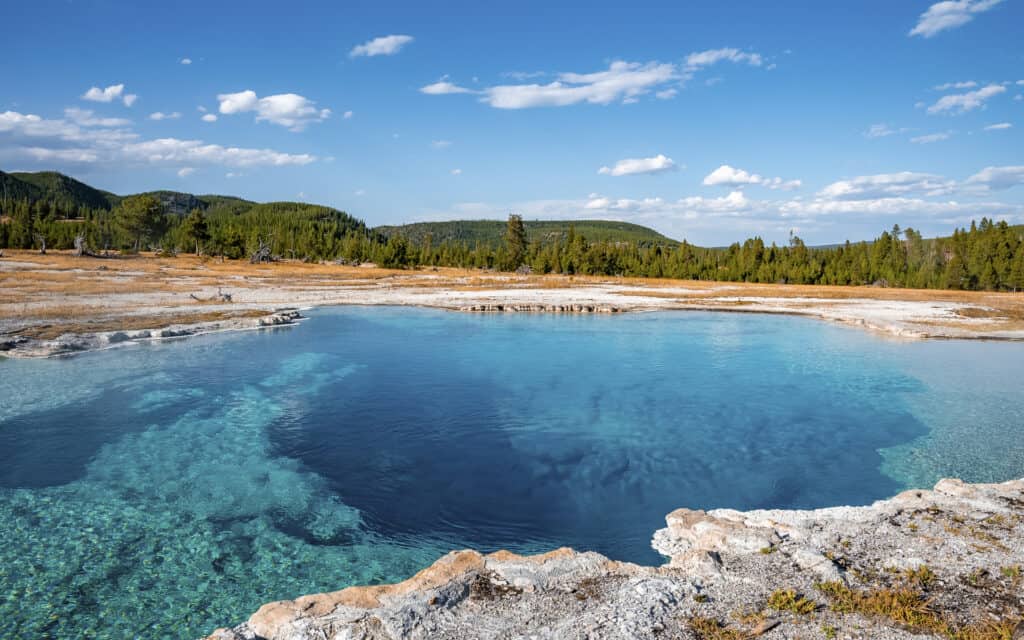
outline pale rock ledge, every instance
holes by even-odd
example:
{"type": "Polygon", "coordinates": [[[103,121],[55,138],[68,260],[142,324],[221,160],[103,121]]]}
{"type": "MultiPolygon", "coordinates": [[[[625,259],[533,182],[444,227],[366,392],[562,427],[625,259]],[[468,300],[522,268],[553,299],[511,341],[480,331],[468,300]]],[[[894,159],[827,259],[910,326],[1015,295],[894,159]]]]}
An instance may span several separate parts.
{"type": "Polygon", "coordinates": [[[667,527],[654,533],[653,546],[669,560],[658,568],[613,561],[595,553],[579,553],[566,548],[530,557],[502,551],[486,555],[471,551],[453,551],[408,580],[392,585],[357,587],[264,605],[243,624],[214,632],[208,640],[380,640],[406,638],[793,638],[931,638],[950,637],[991,640],[1024,638],[1024,479],[998,484],[970,484],[946,478],[930,490],[912,490],[865,507],[840,507],[812,510],[705,511],[680,509],[666,516],[667,527]],[[918,594],[924,617],[912,625],[877,612],[844,609],[836,605],[836,589],[863,596],[901,588],[918,594]],[[779,608],[771,594],[787,589],[811,601],[803,612],[779,608]],[[738,635],[709,635],[710,628],[738,635]]]}

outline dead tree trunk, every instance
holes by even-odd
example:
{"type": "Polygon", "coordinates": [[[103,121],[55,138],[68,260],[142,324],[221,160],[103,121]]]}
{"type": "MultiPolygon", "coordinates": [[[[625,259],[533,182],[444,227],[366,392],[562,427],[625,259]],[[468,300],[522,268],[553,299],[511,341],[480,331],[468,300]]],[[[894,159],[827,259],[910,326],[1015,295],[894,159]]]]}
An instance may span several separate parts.
{"type": "Polygon", "coordinates": [[[46,253],[46,238],[43,234],[37,233],[33,235],[36,241],[40,246],[40,254],[45,255],[46,253]]]}
{"type": "Polygon", "coordinates": [[[266,241],[257,235],[257,243],[258,247],[256,251],[251,254],[250,261],[253,264],[257,264],[265,262],[271,262],[275,261],[275,257],[272,255],[271,246],[269,242],[272,236],[269,236],[266,241]]]}
{"type": "Polygon", "coordinates": [[[92,256],[93,254],[87,245],[85,234],[77,234],[74,239],[74,256],[78,257],[87,256],[92,256]]]}

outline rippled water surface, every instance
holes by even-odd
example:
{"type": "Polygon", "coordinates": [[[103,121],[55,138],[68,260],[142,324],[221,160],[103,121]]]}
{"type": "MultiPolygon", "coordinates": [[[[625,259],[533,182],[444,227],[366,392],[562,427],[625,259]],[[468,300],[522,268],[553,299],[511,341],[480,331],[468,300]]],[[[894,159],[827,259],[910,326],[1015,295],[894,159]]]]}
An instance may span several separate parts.
{"type": "Polygon", "coordinates": [[[362,308],[319,311],[298,328],[207,336],[43,361],[0,361],[0,637],[197,637],[216,626],[239,621],[265,601],[406,577],[454,547],[534,552],[565,544],[636,562],[659,563],[648,541],[675,507],[806,507],[866,502],[949,475],[986,482],[1024,476],[1024,344],[962,341],[898,342],[811,320],[787,317],[698,313],[635,314],[610,317],[459,314],[415,309],[362,308]]]}

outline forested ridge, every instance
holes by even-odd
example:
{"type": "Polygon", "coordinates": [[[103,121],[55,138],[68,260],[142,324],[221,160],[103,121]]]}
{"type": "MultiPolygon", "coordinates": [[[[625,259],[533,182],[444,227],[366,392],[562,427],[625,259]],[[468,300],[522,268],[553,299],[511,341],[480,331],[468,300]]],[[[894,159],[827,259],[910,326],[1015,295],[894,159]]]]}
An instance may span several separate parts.
{"type": "Polygon", "coordinates": [[[755,238],[723,248],[705,248],[669,239],[645,227],[619,222],[526,222],[512,214],[507,222],[459,221],[369,229],[362,221],[334,208],[298,202],[256,203],[233,197],[161,191],[118,197],[57,173],[13,174],[0,172],[0,248],[72,249],[78,242],[92,253],[151,250],[170,255],[183,251],[235,259],[255,257],[376,264],[397,268],[431,265],[554,273],[755,282],[848,285],[869,284],[923,288],[1024,291],[1024,227],[983,219],[944,238],[925,239],[914,229],[895,226],[872,241],[810,248],[797,236],[781,247],[755,238]]]}

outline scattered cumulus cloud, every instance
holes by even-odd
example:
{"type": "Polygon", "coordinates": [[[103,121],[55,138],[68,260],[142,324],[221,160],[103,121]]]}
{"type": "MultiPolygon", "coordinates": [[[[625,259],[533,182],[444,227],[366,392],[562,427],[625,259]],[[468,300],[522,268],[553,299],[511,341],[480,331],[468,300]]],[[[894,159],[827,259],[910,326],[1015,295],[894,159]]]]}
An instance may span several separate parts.
{"type": "Polygon", "coordinates": [[[760,67],[763,63],[762,55],[756,53],[747,53],[735,48],[718,48],[689,54],[686,59],[686,70],[695,71],[724,61],[760,67]]]}
{"type": "Polygon", "coordinates": [[[654,174],[673,170],[678,168],[672,159],[661,153],[653,157],[645,158],[629,158],[617,161],[613,167],[603,166],[597,172],[602,175],[608,175],[617,177],[640,174],[654,174]]]}
{"type": "Polygon", "coordinates": [[[152,113],[147,117],[151,120],[158,121],[170,119],[178,119],[181,117],[181,113],[176,111],[168,113],[161,112],[156,112],[152,113]]]}
{"type": "Polygon", "coordinates": [[[431,146],[436,149],[444,149],[449,147],[453,144],[450,140],[435,140],[431,142],[431,146]]]}
{"type": "Polygon", "coordinates": [[[34,114],[25,114],[12,111],[0,112],[0,155],[5,159],[29,159],[42,162],[91,163],[136,163],[177,167],[194,167],[204,165],[218,165],[230,167],[305,165],[317,160],[316,156],[308,154],[292,154],[269,149],[233,147],[206,143],[201,140],[185,140],[174,138],[139,140],[138,134],[126,128],[112,125],[111,119],[97,119],[89,112],[79,110],[66,113],[64,118],[46,119],[34,114]]]}
{"type": "Polygon", "coordinates": [[[510,72],[503,72],[501,76],[512,80],[523,81],[540,77],[547,75],[545,72],[541,71],[528,72],[518,71],[512,71],[510,72]]]}
{"type": "Polygon", "coordinates": [[[821,190],[818,195],[824,198],[839,200],[853,200],[885,198],[915,194],[931,196],[945,195],[952,192],[955,182],[933,174],[904,171],[895,173],[860,176],[850,179],[833,182],[821,190]]]}
{"type": "Polygon", "coordinates": [[[227,172],[224,177],[231,179],[244,176],[244,173],[238,172],[227,172]]]}
{"type": "Polygon", "coordinates": [[[800,187],[802,183],[798,180],[784,180],[779,177],[767,178],[755,173],[750,173],[744,170],[735,168],[728,165],[722,165],[703,178],[703,185],[708,186],[721,186],[738,189],[748,185],[762,186],[771,189],[792,190],[800,187]]]}
{"type": "Polygon", "coordinates": [[[209,123],[216,122],[218,119],[217,115],[211,113],[207,113],[201,116],[201,120],[209,123]]]}
{"type": "Polygon", "coordinates": [[[475,93],[474,90],[459,86],[443,78],[437,82],[422,87],[418,90],[422,93],[430,95],[463,94],[475,93]]]}
{"type": "Polygon", "coordinates": [[[309,124],[322,122],[331,115],[330,109],[318,109],[313,101],[295,93],[278,94],[259,98],[252,89],[239,92],[218,95],[219,113],[227,115],[249,112],[255,112],[257,122],[265,121],[285,127],[294,132],[303,131],[309,124]]]}
{"type": "Polygon", "coordinates": [[[131,107],[137,99],[137,95],[124,93],[125,84],[115,84],[102,89],[98,87],[92,87],[80,97],[84,100],[105,103],[110,103],[119,98],[126,106],[131,107]]]}
{"type": "Polygon", "coordinates": [[[177,171],[177,175],[181,178],[184,178],[194,173],[196,169],[192,167],[183,167],[177,171]]]}
{"type": "Polygon", "coordinates": [[[131,120],[120,118],[109,118],[97,117],[92,110],[85,110],[73,107],[64,109],[65,116],[67,119],[79,125],[89,127],[123,127],[132,125],[131,120]]]}
{"type": "Polygon", "coordinates": [[[228,147],[215,144],[207,144],[199,140],[185,140],[173,138],[164,138],[125,145],[123,151],[127,157],[152,163],[183,164],[214,164],[235,167],[305,165],[315,161],[317,157],[307,154],[290,154],[267,149],[228,147]]]}
{"type": "Polygon", "coordinates": [[[637,102],[644,95],[652,94],[659,99],[671,99],[679,93],[679,87],[701,70],[721,62],[732,62],[758,67],[763,66],[763,58],[760,54],[732,48],[722,48],[690,53],[682,65],[656,62],[633,62],[618,60],[611,62],[607,69],[589,73],[562,72],[554,75],[554,79],[548,83],[526,82],[531,77],[545,74],[505,73],[504,77],[519,80],[519,84],[501,84],[480,89],[474,89],[454,83],[445,76],[438,81],[421,87],[419,92],[430,95],[463,94],[478,95],[480,101],[494,108],[507,109],[520,109],[542,107],[560,107],[585,103],[605,105],[615,102],[630,104],[637,102]]]}
{"type": "Polygon", "coordinates": [[[354,115],[353,111],[349,110],[343,113],[343,119],[351,119],[354,115]]]}
{"type": "Polygon", "coordinates": [[[104,119],[94,119],[89,111],[72,112],[77,122],[69,117],[54,119],[46,119],[34,114],[24,114],[13,111],[0,112],[0,134],[5,134],[6,140],[0,140],[0,147],[9,147],[42,148],[40,141],[46,140],[48,148],[54,151],[53,147],[65,148],[79,146],[89,149],[78,149],[81,153],[80,157],[94,156],[98,158],[97,149],[116,146],[137,138],[136,134],[122,127],[97,126],[102,123],[111,121],[104,119]]]}
{"type": "Polygon", "coordinates": [[[382,55],[392,55],[396,54],[406,45],[412,42],[414,38],[408,35],[388,35],[375,38],[355,47],[350,51],[349,56],[353,58],[360,57],[370,57],[382,55]]]}
{"type": "Polygon", "coordinates": [[[680,77],[674,65],[651,62],[639,63],[614,61],[607,70],[590,73],[560,73],[557,80],[546,84],[499,85],[484,90],[480,100],[493,107],[504,109],[518,109],[538,107],[556,107],[585,103],[605,105],[617,101],[632,100],[680,77]]]}
{"type": "Polygon", "coordinates": [[[366,191],[363,189],[357,189],[354,193],[355,196],[362,196],[366,194],[366,191]]]}
{"type": "Polygon", "coordinates": [[[451,175],[456,176],[460,176],[463,172],[461,168],[455,168],[450,171],[451,175]]]}
{"type": "Polygon", "coordinates": [[[179,60],[180,65],[190,65],[192,64],[192,60],[188,57],[184,57],[179,60]]]}
{"type": "Polygon", "coordinates": [[[870,139],[885,137],[906,132],[905,128],[896,129],[885,123],[880,123],[876,124],[872,124],[864,133],[864,136],[870,139]]]}
{"type": "Polygon", "coordinates": [[[950,113],[954,114],[964,113],[984,106],[986,100],[994,96],[1004,93],[1007,88],[998,84],[990,84],[982,88],[961,94],[952,94],[944,96],[935,103],[927,108],[927,113],[934,114],[950,113]]]}
{"type": "Polygon", "coordinates": [[[908,35],[929,38],[934,36],[941,32],[962,26],[973,20],[976,15],[987,11],[999,4],[1003,0],[942,0],[931,5],[919,18],[917,23],[908,35]]]}
{"type": "Polygon", "coordinates": [[[984,190],[1004,190],[1024,183],[1024,165],[1019,166],[1003,166],[997,167],[993,166],[987,167],[971,176],[965,181],[966,185],[984,190]]]}
{"type": "Polygon", "coordinates": [[[1014,126],[1008,122],[1002,122],[1000,123],[996,123],[985,126],[984,130],[988,131],[1005,130],[1012,128],[1014,126]]]}
{"type": "Polygon", "coordinates": [[[952,132],[939,132],[935,133],[922,135],[910,138],[910,142],[916,144],[927,144],[941,141],[949,139],[952,136],[952,132]]]}
{"type": "Polygon", "coordinates": [[[935,86],[934,89],[937,91],[947,91],[953,89],[968,89],[976,87],[978,83],[974,81],[962,81],[960,82],[950,82],[935,86]]]}

